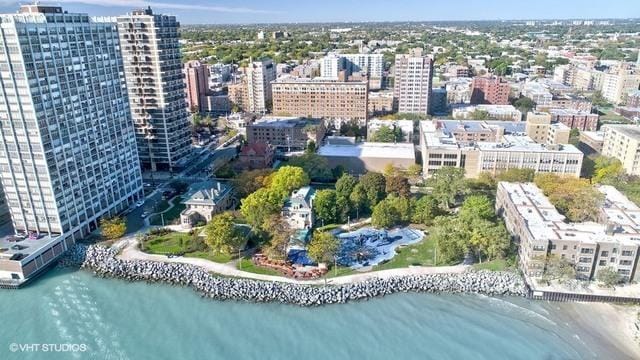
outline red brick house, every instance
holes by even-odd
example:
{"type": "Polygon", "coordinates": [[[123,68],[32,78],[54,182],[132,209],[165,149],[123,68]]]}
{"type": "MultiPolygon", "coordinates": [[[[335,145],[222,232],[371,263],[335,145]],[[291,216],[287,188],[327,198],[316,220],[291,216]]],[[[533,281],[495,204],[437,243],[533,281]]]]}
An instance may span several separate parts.
{"type": "Polygon", "coordinates": [[[274,147],[264,142],[257,142],[255,143],[247,144],[243,146],[239,154],[238,161],[238,167],[244,170],[249,170],[267,168],[271,167],[273,163],[275,152],[274,147]]]}

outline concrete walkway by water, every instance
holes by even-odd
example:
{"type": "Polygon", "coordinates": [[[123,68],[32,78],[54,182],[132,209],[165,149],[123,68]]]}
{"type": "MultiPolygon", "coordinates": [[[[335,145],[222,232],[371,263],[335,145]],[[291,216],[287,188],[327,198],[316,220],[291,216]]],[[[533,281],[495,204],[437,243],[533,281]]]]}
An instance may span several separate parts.
{"type": "Polygon", "coordinates": [[[270,281],[305,284],[323,284],[327,283],[336,284],[342,284],[360,282],[373,278],[379,278],[384,279],[397,276],[410,275],[420,275],[442,273],[460,273],[465,271],[469,267],[464,265],[436,267],[425,267],[417,266],[406,268],[402,268],[385,270],[347,275],[329,279],[307,280],[300,280],[279,276],[266,275],[243,271],[236,268],[234,264],[230,263],[222,264],[199,258],[181,257],[168,258],[167,256],[144,253],[138,249],[138,241],[133,236],[120,241],[116,246],[124,247],[118,257],[124,260],[146,260],[164,262],[184,263],[201,267],[208,271],[225,276],[229,276],[247,278],[259,280],[270,281]]]}

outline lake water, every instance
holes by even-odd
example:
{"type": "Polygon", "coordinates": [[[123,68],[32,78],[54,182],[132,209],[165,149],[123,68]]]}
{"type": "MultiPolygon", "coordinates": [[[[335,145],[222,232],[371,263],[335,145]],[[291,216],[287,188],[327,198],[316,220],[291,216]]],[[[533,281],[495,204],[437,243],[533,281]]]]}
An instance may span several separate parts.
{"type": "Polygon", "coordinates": [[[167,286],[97,278],[85,271],[55,269],[26,288],[16,291],[0,291],[0,359],[315,359],[557,359],[612,358],[601,349],[587,346],[572,326],[558,319],[551,305],[522,299],[498,299],[472,295],[398,294],[368,301],[314,308],[302,308],[288,305],[221,302],[201,298],[190,289],[167,286]],[[68,349],[50,346],[48,351],[29,349],[23,344],[75,344],[76,351],[51,351],[68,349]],[[23,346],[13,353],[11,346],[23,346]]]}

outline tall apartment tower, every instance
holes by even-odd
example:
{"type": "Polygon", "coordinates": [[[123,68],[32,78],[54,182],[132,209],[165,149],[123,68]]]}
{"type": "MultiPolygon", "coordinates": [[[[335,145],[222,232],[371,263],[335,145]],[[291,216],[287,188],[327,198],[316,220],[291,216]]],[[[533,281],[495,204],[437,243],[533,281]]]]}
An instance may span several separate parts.
{"type": "Polygon", "coordinates": [[[259,61],[252,61],[247,68],[247,89],[248,103],[245,107],[245,110],[254,113],[266,113],[272,100],[272,90],[271,81],[276,80],[276,67],[270,59],[266,59],[259,61]]]}
{"type": "Polygon", "coordinates": [[[428,56],[424,56],[421,49],[412,49],[409,54],[402,54],[396,55],[395,62],[395,80],[394,95],[398,102],[398,112],[402,113],[429,114],[432,87],[433,71],[433,60],[428,56]]]}
{"type": "Polygon", "coordinates": [[[0,14],[0,176],[16,232],[50,235],[24,251],[20,260],[26,274],[35,272],[64,249],[96,228],[101,217],[114,215],[142,197],[142,180],[134,130],[126,90],[122,57],[120,52],[116,18],[92,17],[82,13],[65,13],[59,6],[23,5],[17,14],[0,14]]]}
{"type": "Polygon", "coordinates": [[[194,60],[186,63],[183,70],[186,80],[186,90],[188,106],[188,109],[193,112],[204,112],[206,107],[206,96],[208,92],[209,70],[208,66],[199,62],[199,61],[194,60]]]}
{"type": "Polygon", "coordinates": [[[508,82],[501,78],[495,77],[474,77],[472,84],[471,104],[509,105],[509,100],[510,86],[508,82]]]}
{"type": "Polygon", "coordinates": [[[154,14],[151,9],[134,10],[131,14],[119,16],[117,20],[124,63],[125,73],[134,124],[136,131],[140,161],[143,168],[153,171],[172,171],[179,167],[190,150],[191,141],[190,128],[185,90],[185,79],[182,68],[178,37],[179,24],[174,16],[154,14]]]}

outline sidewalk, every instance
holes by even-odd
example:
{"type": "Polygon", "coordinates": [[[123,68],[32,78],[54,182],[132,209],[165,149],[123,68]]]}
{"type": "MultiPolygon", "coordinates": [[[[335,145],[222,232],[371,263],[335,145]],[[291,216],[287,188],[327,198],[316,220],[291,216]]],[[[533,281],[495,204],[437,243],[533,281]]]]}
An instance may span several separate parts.
{"type": "Polygon", "coordinates": [[[329,279],[309,280],[299,280],[285,277],[259,274],[243,271],[236,268],[234,263],[220,264],[204,259],[197,258],[181,257],[169,258],[163,255],[148,254],[139,250],[137,245],[138,241],[135,237],[120,240],[117,246],[123,245],[126,240],[126,246],[118,256],[122,260],[143,260],[189,264],[201,267],[210,272],[226,276],[239,277],[260,280],[304,284],[343,284],[361,282],[374,278],[378,278],[385,279],[399,276],[450,273],[462,273],[469,267],[464,265],[436,267],[423,267],[419,266],[378,271],[343,276],[329,279]]]}

